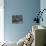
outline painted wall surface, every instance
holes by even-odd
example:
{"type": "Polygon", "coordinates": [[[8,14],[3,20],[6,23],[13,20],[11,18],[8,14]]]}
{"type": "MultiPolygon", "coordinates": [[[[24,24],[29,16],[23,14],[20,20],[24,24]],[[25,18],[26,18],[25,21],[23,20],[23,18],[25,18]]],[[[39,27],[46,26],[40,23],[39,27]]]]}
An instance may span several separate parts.
{"type": "Polygon", "coordinates": [[[0,0],[0,42],[4,41],[4,0],[0,0]]]}
{"type": "MultiPolygon", "coordinates": [[[[46,26],[46,10],[43,12],[42,18],[43,16],[43,23],[41,20],[40,25],[46,26]]],[[[46,4],[46,0],[41,0],[40,3],[41,1],[40,6],[41,11],[44,9],[46,9],[46,4]]]]}
{"type": "Polygon", "coordinates": [[[32,26],[32,19],[33,21],[34,17],[36,17],[36,16],[35,12],[39,11],[40,7],[40,0],[5,0],[4,3],[5,1],[5,5],[4,9],[5,7],[4,11],[4,15],[5,19],[4,17],[5,21],[4,20],[5,24],[4,22],[5,26],[4,24],[5,28],[5,33],[4,31],[5,35],[5,40],[10,41],[17,41],[21,38],[23,38],[30,30],[31,32],[32,26]],[[23,24],[12,24],[12,16],[15,15],[23,15],[23,24]]]}

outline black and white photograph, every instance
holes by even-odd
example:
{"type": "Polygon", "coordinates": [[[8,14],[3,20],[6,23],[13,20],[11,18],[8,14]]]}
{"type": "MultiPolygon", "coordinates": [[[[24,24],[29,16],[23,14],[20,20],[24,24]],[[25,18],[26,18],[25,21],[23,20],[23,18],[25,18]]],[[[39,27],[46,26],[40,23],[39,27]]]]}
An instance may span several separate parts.
{"type": "Polygon", "coordinates": [[[21,15],[15,15],[17,16],[13,15],[12,18],[12,23],[19,24],[19,23],[22,24],[23,22],[23,16],[21,15]]]}

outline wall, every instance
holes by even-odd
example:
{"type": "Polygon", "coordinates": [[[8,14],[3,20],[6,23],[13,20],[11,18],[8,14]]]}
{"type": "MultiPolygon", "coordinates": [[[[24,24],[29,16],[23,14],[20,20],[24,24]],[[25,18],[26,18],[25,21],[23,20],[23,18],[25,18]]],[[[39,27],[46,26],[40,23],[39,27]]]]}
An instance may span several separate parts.
{"type": "MultiPolygon", "coordinates": [[[[43,12],[42,18],[43,16],[43,23],[41,20],[40,25],[46,26],[46,10],[43,12]]],[[[40,3],[41,1],[40,6],[41,11],[44,9],[46,9],[46,4],[46,0],[41,0],[40,3]]]]}
{"type": "Polygon", "coordinates": [[[5,28],[5,33],[4,31],[5,35],[5,40],[10,41],[17,41],[21,38],[25,36],[30,30],[31,32],[32,25],[32,21],[35,16],[36,18],[36,16],[35,12],[38,12],[40,8],[40,0],[5,0],[4,3],[5,1],[4,14],[4,18],[5,16],[4,20],[5,24],[4,22],[5,26],[4,24],[5,28]],[[23,24],[12,24],[12,16],[15,15],[23,15],[23,24]]]}
{"type": "Polygon", "coordinates": [[[0,0],[0,42],[4,41],[4,0],[0,0]]]}

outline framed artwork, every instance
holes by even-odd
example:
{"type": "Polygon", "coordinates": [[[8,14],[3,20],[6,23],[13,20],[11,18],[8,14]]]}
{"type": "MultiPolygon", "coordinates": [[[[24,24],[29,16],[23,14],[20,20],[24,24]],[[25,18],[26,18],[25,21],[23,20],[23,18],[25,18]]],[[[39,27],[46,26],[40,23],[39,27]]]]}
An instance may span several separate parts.
{"type": "Polygon", "coordinates": [[[21,15],[13,15],[12,18],[12,23],[15,24],[13,23],[18,24],[20,23],[21,25],[23,22],[23,16],[21,15]]]}

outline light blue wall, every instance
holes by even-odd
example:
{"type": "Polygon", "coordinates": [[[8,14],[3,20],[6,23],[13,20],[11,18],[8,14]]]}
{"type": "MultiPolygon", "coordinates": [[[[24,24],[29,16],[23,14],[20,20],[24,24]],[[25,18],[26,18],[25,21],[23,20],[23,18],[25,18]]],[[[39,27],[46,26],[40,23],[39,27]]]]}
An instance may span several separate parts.
{"type": "MultiPolygon", "coordinates": [[[[43,23],[41,20],[40,25],[41,25],[46,27],[46,10],[43,12],[42,18],[43,16],[43,23]]],[[[41,10],[46,9],[46,4],[46,0],[41,0],[40,3],[40,10],[43,11],[41,10]]]]}
{"type": "Polygon", "coordinates": [[[36,16],[35,12],[39,10],[37,9],[40,9],[40,0],[6,0],[5,2],[5,6],[4,9],[5,7],[4,12],[5,17],[4,15],[5,19],[5,24],[4,22],[5,26],[4,24],[5,28],[5,40],[12,41],[16,41],[23,37],[31,30],[32,24],[32,19],[36,16]],[[12,24],[12,15],[23,15],[23,24],[12,24]]]}

